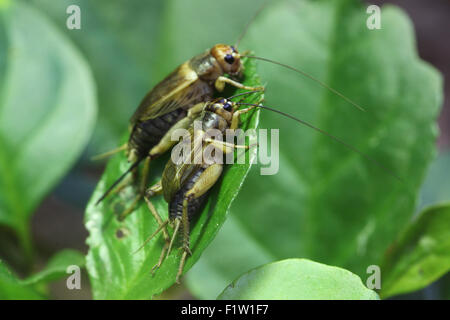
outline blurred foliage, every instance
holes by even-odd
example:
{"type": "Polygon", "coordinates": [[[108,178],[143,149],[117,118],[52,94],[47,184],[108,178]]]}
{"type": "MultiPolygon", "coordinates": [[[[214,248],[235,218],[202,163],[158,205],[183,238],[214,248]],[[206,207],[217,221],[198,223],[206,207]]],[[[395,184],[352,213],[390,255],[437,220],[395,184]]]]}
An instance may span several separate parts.
{"type": "Polygon", "coordinates": [[[128,125],[128,120],[146,92],[172,71],[174,67],[216,43],[233,43],[249,18],[249,13],[253,14],[261,1],[246,1],[230,0],[225,4],[229,8],[240,8],[224,18],[222,4],[215,4],[202,0],[181,1],[168,0],[164,1],[154,0],[146,1],[138,0],[120,1],[98,0],[94,1],[84,0],[31,0],[45,11],[64,30],[67,17],[65,10],[70,5],[78,5],[82,10],[82,29],[70,32],[66,32],[89,60],[98,86],[99,98],[99,120],[88,153],[91,155],[114,148],[128,125]],[[194,24],[198,27],[198,21],[202,21],[202,27],[195,29],[191,28],[194,24]],[[223,19],[224,23],[215,23],[223,19]]]}
{"type": "Polygon", "coordinates": [[[420,289],[436,280],[450,270],[450,204],[442,204],[424,210],[417,219],[413,221],[398,241],[397,241],[388,249],[386,257],[382,265],[383,275],[383,283],[381,294],[383,298],[420,289]]]}
{"type": "Polygon", "coordinates": [[[6,267],[4,263],[0,259],[0,300],[11,300],[15,299],[34,300],[43,299],[43,297],[35,291],[35,290],[24,284],[6,267]]]}
{"type": "Polygon", "coordinates": [[[46,267],[39,272],[23,280],[18,279],[0,260],[0,300],[5,299],[41,299],[48,298],[47,289],[45,285],[51,282],[67,276],[67,270],[68,266],[75,265],[79,267],[83,267],[85,258],[81,253],[74,250],[63,250],[54,255],[49,261],[46,267]]]}
{"type": "MultiPolygon", "coordinates": [[[[439,154],[431,166],[429,172],[422,188],[421,196],[420,209],[434,204],[446,202],[450,202],[450,169],[450,152],[446,151],[439,154]]],[[[450,273],[448,273],[437,286],[437,290],[442,298],[445,299],[450,300],[450,273]]]]}
{"type": "Polygon", "coordinates": [[[2,90],[0,96],[0,139],[1,143],[0,160],[0,223],[8,225],[18,232],[21,241],[29,255],[31,248],[29,233],[29,223],[30,215],[42,199],[55,185],[71,167],[86,145],[93,129],[96,116],[96,106],[95,89],[89,67],[73,45],[38,11],[20,2],[13,2],[0,9],[0,74],[2,78],[2,90]]]}
{"type": "MultiPolygon", "coordinates": [[[[262,111],[260,128],[280,128],[280,170],[275,176],[261,176],[256,165],[250,173],[231,209],[231,213],[216,239],[188,275],[186,283],[198,298],[215,298],[231,280],[260,265],[289,258],[305,258],[347,269],[365,281],[367,265],[380,265],[387,248],[398,248],[389,270],[389,283],[410,290],[429,284],[447,268],[445,258],[425,263],[430,256],[420,245],[420,239],[445,237],[445,230],[425,213],[409,224],[417,207],[418,193],[428,166],[435,153],[436,119],[442,100],[442,81],[439,74],[417,56],[412,25],[403,12],[394,6],[382,7],[382,30],[366,29],[367,9],[356,0],[316,1],[270,1],[251,26],[238,48],[297,67],[328,84],[367,109],[361,112],[317,84],[279,66],[258,62],[257,71],[267,88],[265,104],[297,116],[354,146],[403,179],[404,184],[372,162],[330,139],[269,111],[262,111]],[[417,256],[425,277],[417,277],[402,266],[417,256]],[[405,281],[397,270],[403,270],[412,276],[405,281]],[[429,223],[420,228],[415,225],[421,219],[429,223]]],[[[25,247],[30,251],[28,226],[29,216],[42,198],[69,169],[85,146],[93,128],[96,110],[96,98],[91,73],[98,89],[99,115],[86,155],[102,152],[118,145],[131,115],[146,92],[179,64],[217,43],[234,44],[263,1],[240,1],[214,2],[203,0],[131,1],[47,0],[0,1],[0,74],[3,78],[0,94],[0,221],[18,232],[25,247]],[[68,30],[66,7],[79,4],[82,14],[82,30],[68,30]]],[[[144,204],[121,225],[114,219],[112,205],[94,208],[91,201],[86,218],[91,248],[88,265],[95,298],[148,298],[166,288],[173,281],[178,260],[174,252],[152,279],[149,271],[159,255],[162,239],[155,241],[136,255],[131,254],[154,229],[154,223],[144,204]],[[118,239],[115,234],[119,227],[125,237],[118,239]]],[[[199,244],[186,269],[194,264],[224,221],[229,204],[238,191],[249,167],[232,166],[210,198],[207,208],[215,208],[213,216],[201,215],[194,228],[193,237],[199,244]]],[[[421,194],[421,207],[448,199],[447,158],[444,154],[432,167],[421,194]]],[[[41,295],[19,280],[0,263],[0,281],[7,284],[6,298],[37,298],[41,295]]],[[[127,167],[122,154],[111,160],[92,200],[127,167]]],[[[66,252],[51,262],[49,268],[27,280],[51,279],[62,274],[66,252]]],[[[162,172],[165,157],[152,167],[152,182],[162,172]]],[[[308,261],[311,273],[320,273],[325,266],[308,261]]],[[[167,206],[160,200],[154,203],[160,212],[167,212],[167,206]]],[[[130,193],[125,193],[115,201],[126,203],[130,193]]],[[[445,213],[439,215],[443,225],[447,223],[445,213]]],[[[246,74],[257,77],[252,66],[246,74]]]]}
{"type": "Polygon", "coordinates": [[[161,74],[156,73],[155,68],[158,64],[158,58],[156,53],[159,49],[159,34],[165,1],[151,1],[133,0],[129,1],[89,0],[33,0],[31,2],[48,14],[55,22],[78,47],[90,63],[98,89],[99,109],[99,118],[87,155],[97,154],[115,147],[125,129],[128,125],[128,121],[146,91],[161,79],[161,74]],[[66,9],[70,5],[78,5],[81,9],[81,30],[67,30],[66,25],[67,14],[66,9]]]}
{"type": "Polygon", "coordinates": [[[231,284],[219,295],[218,299],[227,300],[299,300],[303,299],[310,300],[379,300],[378,295],[373,291],[366,288],[359,277],[346,270],[340,268],[328,266],[304,259],[287,259],[262,266],[248,272],[240,277],[231,284]]]}
{"type": "Polygon", "coordinates": [[[340,138],[389,168],[406,182],[400,182],[371,162],[328,138],[268,112],[261,112],[261,127],[280,128],[280,170],[275,176],[260,176],[256,167],[251,172],[231,209],[232,213],[220,234],[188,276],[188,285],[199,298],[214,298],[230,280],[262,263],[294,257],[301,257],[345,268],[365,279],[368,265],[380,265],[384,252],[411,218],[415,209],[417,194],[427,167],[435,152],[436,120],[442,100],[442,82],[438,73],[417,57],[411,23],[401,10],[392,6],[382,7],[383,25],[381,30],[367,30],[365,8],[352,1],[301,1],[275,4],[265,10],[252,25],[242,44],[242,48],[250,48],[258,54],[302,69],[327,83],[366,108],[368,112],[361,112],[311,81],[300,79],[297,75],[274,66],[260,63],[258,69],[263,80],[267,81],[266,104],[295,115],[340,138]],[[235,243],[235,230],[239,230],[241,242],[252,244],[250,254],[248,245],[230,247],[230,243],[235,243]]]}
{"type": "Polygon", "coordinates": [[[67,268],[70,266],[75,265],[81,268],[85,266],[85,259],[84,255],[79,252],[74,250],[67,249],[59,252],[49,259],[46,267],[42,270],[23,280],[22,283],[28,285],[34,285],[42,283],[47,283],[67,276],[67,268]]]}

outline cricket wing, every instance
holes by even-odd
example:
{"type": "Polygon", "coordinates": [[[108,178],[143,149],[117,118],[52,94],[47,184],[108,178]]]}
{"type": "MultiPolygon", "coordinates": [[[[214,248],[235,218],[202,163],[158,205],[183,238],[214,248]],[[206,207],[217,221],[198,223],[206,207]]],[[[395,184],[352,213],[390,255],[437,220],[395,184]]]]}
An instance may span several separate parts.
{"type": "Polygon", "coordinates": [[[188,61],[180,66],[149,92],[142,101],[131,119],[131,123],[133,124],[139,121],[143,121],[156,118],[179,108],[186,108],[194,104],[199,102],[203,99],[212,95],[212,90],[208,84],[200,79],[195,71],[190,66],[188,61]]]}
{"type": "Polygon", "coordinates": [[[203,147],[202,148],[203,134],[197,134],[192,140],[193,134],[193,129],[189,128],[189,135],[192,141],[185,138],[173,148],[181,147],[183,143],[189,145],[190,147],[187,155],[178,163],[173,162],[172,159],[168,161],[164,170],[162,178],[162,185],[165,199],[169,202],[177,191],[180,190],[186,180],[194,173],[202,167],[201,158],[198,160],[194,157],[202,157],[203,147]],[[185,160],[189,158],[189,162],[185,160]]]}

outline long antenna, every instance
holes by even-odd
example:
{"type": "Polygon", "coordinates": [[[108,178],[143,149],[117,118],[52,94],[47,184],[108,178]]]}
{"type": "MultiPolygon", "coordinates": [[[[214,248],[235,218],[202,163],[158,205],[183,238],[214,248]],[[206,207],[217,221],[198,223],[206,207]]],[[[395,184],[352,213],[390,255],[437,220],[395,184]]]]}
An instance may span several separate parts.
{"type": "Polygon", "coordinates": [[[386,167],[376,160],[370,157],[361,151],[340,139],[321,129],[316,127],[309,123],[284,112],[280,111],[276,109],[261,105],[256,104],[244,103],[238,103],[236,104],[244,105],[253,106],[272,111],[280,114],[300,123],[322,134],[327,136],[332,139],[343,145],[347,148],[357,153],[373,163],[383,170],[388,174],[392,176],[401,182],[405,184],[404,180],[397,176],[393,171],[386,167]]]}
{"type": "Polygon", "coordinates": [[[97,205],[103,200],[104,200],[111,191],[125,178],[125,176],[138,166],[139,164],[145,157],[139,159],[135,162],[111,185],[97,201],[95,205],[97,205]]]}
{"type": "Polygon", "coordinates": [[[303,71],[282,63],[269,59],[255,56],[245,55],[241,55],[241,57],[245,57],[253,59],[255,59],[279,65],[286,68],[296,72],[316,82],[323,87],[327,89],[336,95],[340,97],[352,105],[360,110],[365,112],[366,110],[359,105],[355,102],[351,100],[336,90],[321,81],[309,74],[303,71]]]}
{"type": "Polygon", "coordinates": [[[250,94],[258,92],[262,92],[265,90],[251,90],[253,91],[248,91],[234,95],[227,98],[229,100],[230,100],[237,97],[250,94]]]}

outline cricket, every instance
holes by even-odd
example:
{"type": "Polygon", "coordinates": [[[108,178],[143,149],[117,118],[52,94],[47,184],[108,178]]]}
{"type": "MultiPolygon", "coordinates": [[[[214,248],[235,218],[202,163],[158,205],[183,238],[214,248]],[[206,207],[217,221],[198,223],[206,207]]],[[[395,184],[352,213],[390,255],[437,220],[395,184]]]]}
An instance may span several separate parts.
{"type": "Polygon", "coordinates": [[[239,53],[233,46],[218,44],[209,50],[189,60],[181,65],[147,94],[130,120],[130,135],[128,143],[114,150],[98,156],[98,159],[126,149],[128,160],[132,163],[130,167],[105,193],[98,201],[102,201],[108,194],[127,174],[133,170],[145,159],[143,174],[140,185],[140,191],[130,208],[126,209],[121,216],[123,218],[132,211],[135,205],[143,195],[151,160],[166,152],[172,147],[174,142],[170,138],[173,131],[179,128],[187,128],[198,115],[201,109],[197,107],[199,103],[211,100],[215,92],[223,92],[226,83],[238,88],[249,90],[262,90],[261,86],[254,88],[245,86],[234,80],[223,76],[228,73],[233,79],[242,77],[243,68],[239,53]]]}
{"type": "Polygon", "coordinates": [[[311,300],[449,299],[450,193],[450,89],[446,30],[450,30],[449,1],[277,0],[172,0],[86,1],[0,0],[0,300],[152,300],[150,313],[178,319],[180,315],[253,314],[276,314],[279,308],[238,300],[282,300],[286,301],[311,300]],[[175,303],[173,307],[161,300],[199,300],[194,303],[175,303]]]}
{"type": "MultiPolygon", "coordinates": [[[[218,44],[183,63],[152,89],[143,99],[130,120],[129,130],[130,135],[127,143],[115,149],[96,156],[94,160],[102,159],[121,151],[125,151],[130,165],[129,169],[120,176],[96,202],[99,203],[108,196],[121,181],[131,172],[135,172],[139,164],[144,161],[143,173],[139,185],[139,191],[131,206],[121,214],[121,220],[132,212],[138,202],[144,194],[151,160],[156,158],[170,150],[174,143],[170,138],[175,129],[187,128],[199,114],[198,103],[211,101],[215,93],[223,92],[226,84],[239,89],[260,91],[265,89],[261,87],[248,87],[239,82],[243,75],[244,69],[241,58],[255,59],[281,66],[307,77],[343,99],[361,111],[366,111],[361,106],[334,89],[305,72],[285,64],[266,58],[239,53],[237,48],[251,24],[265,6],[263,5],[255,14],[244,29],[235,45],[218,44]]],[[[132,179],[116,189],[115,193],[134,179],[132,179]]]]}
{"type": "Polygon", "coordinates": [[[109,195],[119,192],[128,185],[138,184],[136,194],[130,206],[118,215],[118,220],[123,220],[134,211],[140,200],[144,199],[150,212],[158,224],[158,228],[150,235],[136,252],[162,231],[165,242],[158,261],[151,270],[155,272],[170,253],[178,234],[182,236],[182,254],[176,278],[178,284],[186,260],[191,253],[189,242],[190,221],[200,209],[210,189],[216,184],[223,172],[223,163],[204,163],[198,164],[186,163],[176,164],[170,159],[166,165],[159,182],[148,188],[147,183],[151,161],[168,152],[178,143],[170,138],[177,129],[188,129],[192,140],[194,121],[201,121],[203,130],[200,135],[200,148],[194,141],[192,154],[202,153],[203,149],[211,146],[222,154],[228,154],[239,148],[249,149],[249,145],[237,145],[215,140],[208,136],[208,130],[214,129],[222,131],[238,129],[240,116],[258,108],[278,113],[327,136],[350,150],[359,154],[401,182],[401,178],[385,166],[344,141],[313,125],[281,110],[259,104],[252,104],[231,101],[237,97],[263,91],[264,87],[252,87],[241,84],[244,68],[241,58],[254,59],[278,65],[295,72],[315,82],[341,98],[360,111],[365,112],[364,108],[338,91],[300,69],[266,58],[248,54],[248,51],[240,54],[237,48],[251,23],[259,13],[261,8],[248,23],[235,45],[218,44],[183,63],[158,84],[145,96],[130,120],[129,129],[129,137],[127,143],[115,149],[99,155],[94,159],[101,159],[125,150],[130,166],[104,193],[98,200],[97,205],[109,195]],[[168,219],[164,221],[151,202],[151,198],[162,194],[169,207],[168,219]],[[214,98],[215,95],[224,91],[226,85],[249,91],[226,98],[214,98]],[[140,177],[137,168],[141,162],[145,162],[140,177]],[[172,237],[167,229],[168,225],[173,230],[172,237]],[[128,179],[124,178],[132,172],[128,179]]]}

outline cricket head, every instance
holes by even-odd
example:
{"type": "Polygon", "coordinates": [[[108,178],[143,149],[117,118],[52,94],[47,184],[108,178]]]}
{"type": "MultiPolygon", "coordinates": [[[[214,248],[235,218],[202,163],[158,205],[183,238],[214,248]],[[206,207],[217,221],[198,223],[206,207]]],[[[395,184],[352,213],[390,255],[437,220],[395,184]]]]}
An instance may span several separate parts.
{"type": "Polygon", "coordinates": [[[221,131],[228,129],[231,123],[233,114],[237,108],[236,103],[224,98],[217,98],[219,99],[206,103],[204,111],[206,111],[202,120],[204,130],[213,129],[217,129],[221,131]]]}
{"type": "Polygon", "coordinates": [[[240,55],[236,49],[232,46],[227,45],[223,44],[216,44],[211,50],[211,54],[217,61],[224,72],[232,76],[240,78],[242,74],[243,68],[240,55]]]}
{"type": "Polygon", "coordinates": [[[214,113],[220,116],[226,120],[230,125],[231,123],[234,112],[240,107],[237,103],[225,98],[218,98],[207,106],[206,110],[214,113]]]}

